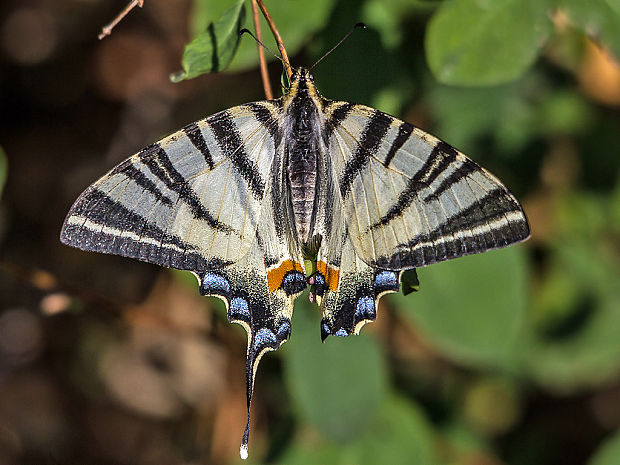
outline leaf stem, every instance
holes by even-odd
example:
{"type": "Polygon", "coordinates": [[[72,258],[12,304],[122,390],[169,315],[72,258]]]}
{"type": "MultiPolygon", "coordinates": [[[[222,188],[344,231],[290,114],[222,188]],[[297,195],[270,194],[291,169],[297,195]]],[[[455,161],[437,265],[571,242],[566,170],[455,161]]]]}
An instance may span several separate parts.
{"type": "MultiPolygon", "coordinates": [[[[264,90],[266,98],[269,100],[273,99],[273,94],[271,86],[263,47],[258,42],[257,44],[261,73],[264,90]]],[[[253,20],[257,37],[260,42],[262,42],[262,36],[257,0],[252,0],[253,20]]]]}
{"type": "Polygon", "coordinates": [[[290,81],[292,75],[292,71],[287,53],[285,48],[281,37],[271,17],[262,0],[256,0],[258,5],[262,12],[273,34],[282,57],[287,75],[290,81]]]}
{"type": "Polygon", "coordinates": [[[98,35],[98,39],[101,40],[107,36],[111,34],[112,30],[131,10],[137,6],[141,8],[143,7],[144,0],[131,0],[127,6],[109,23],[102,28],[102,32],[98,35]]]}

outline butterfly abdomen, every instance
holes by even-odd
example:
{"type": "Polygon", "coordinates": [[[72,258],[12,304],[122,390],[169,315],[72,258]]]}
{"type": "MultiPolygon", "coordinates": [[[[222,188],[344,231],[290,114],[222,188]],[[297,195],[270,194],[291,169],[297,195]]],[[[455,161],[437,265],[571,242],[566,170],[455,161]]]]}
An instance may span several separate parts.
{"type": "Polygon", "coordinates": [[[291,100],[286,116],[287,136],[285,140],[286,145],[288,178],[290,185],[291,201],[294,214],[298,238],[302,243],[306,243],[310,237],[317,182],[317,165],[320,135],[320,128],[316,106],[308,94],[306,86],[301,83],[294,90],[295,94],[291,100]]]}

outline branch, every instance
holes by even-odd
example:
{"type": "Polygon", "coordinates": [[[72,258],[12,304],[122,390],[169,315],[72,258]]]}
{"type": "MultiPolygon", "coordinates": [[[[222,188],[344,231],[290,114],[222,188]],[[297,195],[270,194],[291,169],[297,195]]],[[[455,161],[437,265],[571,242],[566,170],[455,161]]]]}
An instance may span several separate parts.
{"type": "Polygon", "coordinates": [[[281,37],[272,19],[262,0],[256,0],[270,28],[278,46],[279,51],[280,51],[289,80],[292,75],[292,71],[287,53],[285,48],[281,37]]]}
{"type": "Polygon", "coordinates": [[[102,32],[99,34],[98,39],[101,40],[107,36],[111,34],[112,30],[131,10],[137,6],[142,8],[144,0],[131,0],[129,4],[114,18],[114,20],[102,28],[102,32]]]}
{"type": "MultiPolygon", "coordinates": [[[[269,78],[265,56],[263,47],[258,42],[257,45],[262,79],[265,95],[268,100],[273,99],[273,94],[269,78]]],[[[252,0],[253,19],[257,38],[262,43],[262,35],[261,31],[260,20],[258,10],[257,0],[252,0]]]]}

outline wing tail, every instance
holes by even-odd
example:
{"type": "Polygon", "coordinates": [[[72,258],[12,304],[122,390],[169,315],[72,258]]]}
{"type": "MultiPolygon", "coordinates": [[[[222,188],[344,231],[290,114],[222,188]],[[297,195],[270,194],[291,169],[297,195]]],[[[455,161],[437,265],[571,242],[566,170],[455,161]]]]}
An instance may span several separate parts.
{"type": "Polygon", "coordinates": [[[291,321],[294,299],[306,288],[306,279],[298,253],[292,252],[285,242],[277,238],[270,212],[270,205],[266,203],[263,220],[259,226],[254,243],[246,256],[232,265],[222,268],[212,268],[199,275],[201,294],[219,297],[226,303],[228,320],[243,326],[248,335],[246,366],[247,419],[240,450],[242,458],[247,456],[247,450],[250,428],[250,410],[255,379],[259,362],[265,353],[278,349],[291,335],[291,321]]]}

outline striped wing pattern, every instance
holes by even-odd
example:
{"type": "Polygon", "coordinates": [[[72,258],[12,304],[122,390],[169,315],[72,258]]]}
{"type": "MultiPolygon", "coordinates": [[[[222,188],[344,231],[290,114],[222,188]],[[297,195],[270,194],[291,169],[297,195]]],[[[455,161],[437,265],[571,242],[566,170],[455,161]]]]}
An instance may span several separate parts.
{"type": "Polygon", "coordinates": [[[323,341],[328,335],[345,336],[358,333],[364,324],[376,319],[379,298],[386,293],[399,291],[402,271],[441,261],[504,246],[527,239],[530,231],[523,210],[513,195],[491,174],[444,142],[403,121],[368,107],[321,98],[308,71],[297,69],[288,92],[282,99],[240,105],[189,125],[122,162],[81,194],[70,210],[61,232],[61,242],[81,249],[131,257],[159,265],[192,271],[198,278],[201,294],[215,296],[225,301],[229,321],[243,325],[248,334],[246,371],[248,416],[240,453],[247,458],[251,399],[258,362],[265,352],[276,349],[289,337],[294,299],[311,283],[311,298],[319,303],[322,311],[321,334],[323,341]],[[310,254],[317,272],[306,278],[303,264],[310,254]]]}
{"type": "Polygon", "coordinates": [[[117,166],[91,186],[76,200],[67,217],[61,233],[61,241],[84,250],[122,255],[165,266],[201,272],[212,266],[224,266],[235,262],[250,251],[259,220],[260,208],[267,191],[275,143],[268,127],[257,119],[251,109],[242,105],[192,124],[141,151],[117,166]]]}
{"type": "Polygon", "coordinates": [[[328,179],[333,214],[327,216],[323,230],[329,239],[321,249],[318,256],[317,300],[321,305],[323,316],[321,331],[323,339],[330,335],[345,336],[358,333],[363,324],[375,320],[379,298],[386,293],[398,291],[402,271],[466,255],[506,246],[529,238],[529,228],[523,209],[513,195],[492,175],[454,148],[408,123],[366,106],[334,101],[325,105],[325,126],[328,179]]]}
{"type": "Polygon", "coordinates": [[[334,174],[337,178],[349,234],[357,255],[370,266],[396,270],[425,266],[436,262],[506,246],[529,237],[529,227],[521,206],[512,194],[491,174],[451,146],[407,123],[368,107],[356,105],[348,112],[334,132],[329,144],[334,174]]]}

